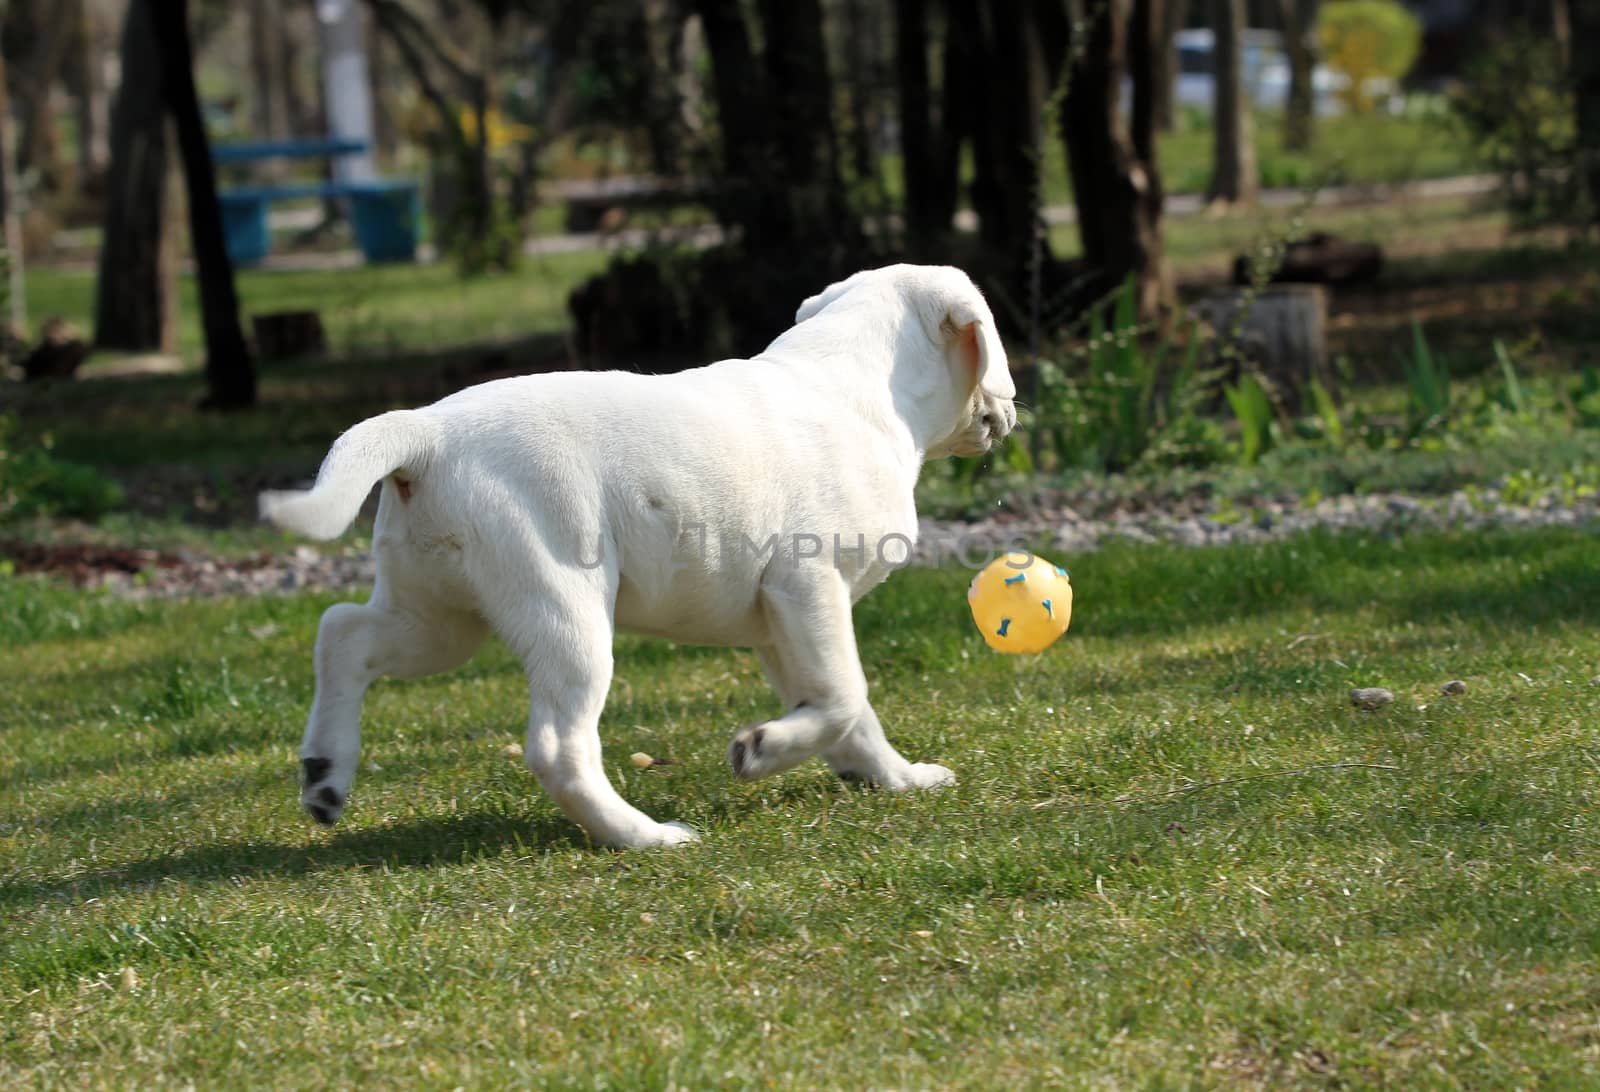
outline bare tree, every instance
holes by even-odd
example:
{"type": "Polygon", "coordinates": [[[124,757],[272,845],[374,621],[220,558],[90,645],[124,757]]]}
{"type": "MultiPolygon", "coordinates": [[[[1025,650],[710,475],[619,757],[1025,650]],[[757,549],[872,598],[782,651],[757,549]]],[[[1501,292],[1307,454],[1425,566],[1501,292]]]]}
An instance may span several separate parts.
{"type": "Polygon", "coordinates": [[[1254,203],[1259,189],[1249,107],[1244,93],[1242,39],[1245,22],[1244,0],[1211,0],[1215,92],[1213,115],[1214,135],[1213,177],[1208,197],[1216,205],[1246,205],[1254,203]]]}
{"type": "Polygon", "coordinates": [[[191,241],[196,264],[207,356],[206,367],[208,394],[203,404],[207,408],[227,410],[249,407],[256,401],[256,381],[253,361],[241,327],[232,263],[225,246],[213,165],[193,74],[194,55],[188,20],[188,0],[158,0],[150,10],[161,55],[163,96],[175,126],[185,177],[191,241]]]}

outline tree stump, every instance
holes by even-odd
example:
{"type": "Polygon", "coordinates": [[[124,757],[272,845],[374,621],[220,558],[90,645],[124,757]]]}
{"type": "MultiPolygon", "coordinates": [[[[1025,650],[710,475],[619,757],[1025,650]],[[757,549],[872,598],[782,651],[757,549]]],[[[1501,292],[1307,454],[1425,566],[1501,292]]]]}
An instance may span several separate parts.
{"type": "Polygon", "coordinates": [[[1252,298],[1248,290],[1223,290],[1195,304],[1194,311],[1216,329],[1220,358],[1233,364],[1227,380],[1237,382],[1240,363],[1248,362],[1268,383],[1270,394],[1289,412],[1299,412],[1305,401],[1303,396],[1313,378],[1330,388],[1330,376],[1326,339],[1327,317],[1327,290],[1320,285],[1275,285],[1264,288],[1252,298]],[[1232,355],[1225,351],[1230,343],[1237,351],[1232,355]],[[1240,311],[1248,303],[1248,311],[1241,320],[1240,311]]]}
{"type": "Polygon", "coordinates": [[[302,310],[253,315],[252,322],[258,357],[264,363],[296,358],[318,357],[326,353],[326,340],[319,313],[315,311],[302,310]]]}

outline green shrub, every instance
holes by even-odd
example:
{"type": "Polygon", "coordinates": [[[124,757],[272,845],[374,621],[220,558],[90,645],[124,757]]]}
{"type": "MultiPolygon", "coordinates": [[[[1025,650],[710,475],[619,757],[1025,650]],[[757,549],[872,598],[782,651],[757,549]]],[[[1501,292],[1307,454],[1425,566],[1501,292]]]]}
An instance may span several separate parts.
{"type": "Polygon", "coordinates": [[[1516,226],[1529,227],[1552,223],[1583,224],[1591,218],[1589,197],[1579,170],[1575,99],[1555,44],[1524,29],[1498,37],[1469,65],[1462,90],[1452,96],[1452,112],[1485,163],[1501,177],[1503,198],[1516,226]]]}
{"type": "Polygon", "coordinates": [[[122,505],[126,499],[120,487],[91,468],[57,459],[50,453],[48,438],[37,447],[19,447],[15,440],[15,418],[0,414],[0,522],[36,516],[62,516],[93,520],[122,505]]]}
{"type": "Polygon", "coordinates": [[[1318,20],[1318,38],[1327,64],[1347,77],[1350,82],[1343,95],[1353,113],[1369,113],[1373,106],[1368,86],[1374,78],[1398,82],[1409,70],[1420,50],[1422,29],[1420,21],[1395,0],[1337,0],[1323,5],[1318,20]]]}

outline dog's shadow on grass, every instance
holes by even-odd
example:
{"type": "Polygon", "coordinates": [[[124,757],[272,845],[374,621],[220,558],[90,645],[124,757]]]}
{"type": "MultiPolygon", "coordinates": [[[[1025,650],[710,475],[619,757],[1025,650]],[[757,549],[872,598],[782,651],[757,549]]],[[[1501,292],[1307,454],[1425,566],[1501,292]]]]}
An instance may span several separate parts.
{"type": "Polygon", "coordinates": [[[283,838],[215,842],[154,855],[65,880],[40,880],[0,885],[0,905],[25,906],[53,898],[80,900],[150,888],[164,881],[199,883],[245,879],[284,879],[352,869],[423,869],[502,855],[508,851],[529,856],[566,848],[585,848],[583,831],[564,818],[483,812],[391,822],[378,826],[337,829],[324,837],[314,833],[283,838]]]}

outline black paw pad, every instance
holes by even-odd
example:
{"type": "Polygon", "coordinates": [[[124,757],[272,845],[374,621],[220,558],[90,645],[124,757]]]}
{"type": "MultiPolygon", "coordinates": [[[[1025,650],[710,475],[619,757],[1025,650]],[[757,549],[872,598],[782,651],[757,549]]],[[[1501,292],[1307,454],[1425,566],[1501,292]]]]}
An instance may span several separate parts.
{"type": "Polygon", "coordinates": [[[324,779],[327,775],[331,768],[331,759],[320,758],[305,758],[301,760],[303,786],[309,787],[324,779]]]}
{"type": "Polygon", "coordinates": [[[325,826],[332,826],[336,821],[336,815],[330,810],[316,804],[307,804],[307,810],[318,823],[325,826]]]}
{"type": "Polygon", "coordinates": [[[741,741],[735,741],[732,745],[730,753],[731,764],[736,772],[743,773],[747,752],[745,744],[741,741]]]}

